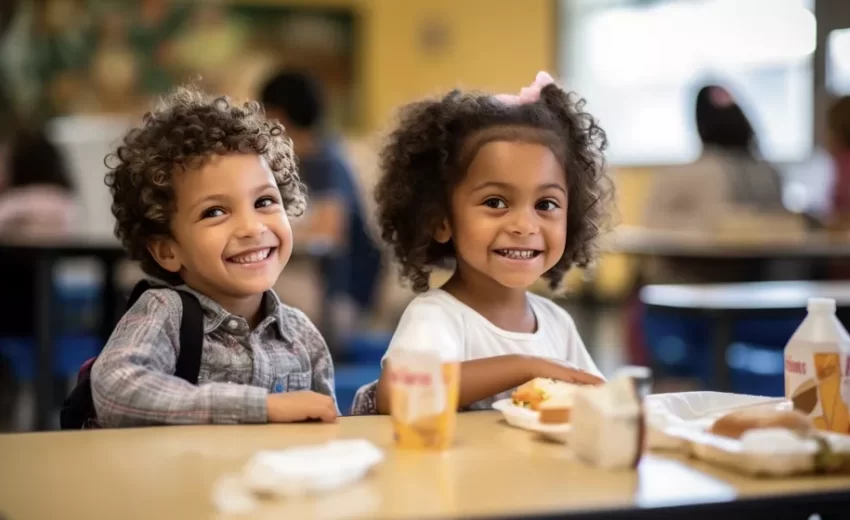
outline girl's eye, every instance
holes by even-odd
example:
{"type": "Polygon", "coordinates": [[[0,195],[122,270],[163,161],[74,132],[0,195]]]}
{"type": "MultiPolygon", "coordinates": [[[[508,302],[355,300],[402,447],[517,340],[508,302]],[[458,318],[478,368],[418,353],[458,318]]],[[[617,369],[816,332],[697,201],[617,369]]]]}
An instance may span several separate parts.
{"type": "Polygon", "coordinates": [[[277,200],[270,196],[266,196],[258,199],[255,203],[255,208],[259,208],[268,207],[277,204],[277,200]]]}
{"type": "Polygon", "coordinates": [[[506,203],[501,199],[493,197],[488,199],[484,201],[484,205],[492,209],[506,209],[507,207],[506,203]]]}
{"type": "Polygon", "coordinates": [[[548,199],[544,200],[538,202],[536,206],[536,210],[547,211],[552,211],[560,207],[560,206],[557,202],[553,200],[548,199]]]}
{"type": "Polygon", "coordinates": [[[214,208],[210,208],[204,211],[201,216],[202,219],[213,218],[225,215],[224,212],[221,208],[215,207],[214,208]]]}

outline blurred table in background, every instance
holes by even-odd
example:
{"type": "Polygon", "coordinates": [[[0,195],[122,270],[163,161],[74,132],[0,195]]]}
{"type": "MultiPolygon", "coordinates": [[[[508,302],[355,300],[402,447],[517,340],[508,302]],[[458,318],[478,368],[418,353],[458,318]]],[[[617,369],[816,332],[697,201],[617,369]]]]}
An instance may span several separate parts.
{"type": "Polygon", "coordinates": [[[0,449],[4,462],[0,467],[0,508],[10,519],[21,520],[48,518],[180,518],[184,520],[218,518],[472,518],[678,519],[741,518],[804,519],[817,512],[825,518],[850,510],[850,477],[802,477],[782,479],[752,479],[679,456],[646,455],[636,471],[604,471],[578,462],[565,446],[541,440],[529,432],[507,426],[497,411],[460,413],[456,445],[444,453],[395,449],[389,416],[343,418],[336,424],[165,427],[0,436],[0,449]],[[259,509],[246,514],[230,515],[215,512],[212,495],[215,483],[222,475],[239,471],[255,452],[330,441],[338,439],[367,439],[386,452],[386,458],[364,480],[348,488],[316,496],[260,501],[259,509]]]}
{"type": "Polygon", "coordinates": [[[105,272],[100,293],[100,301],[102,306],[100,336],[104,344],[110,335],[119,311],[118,298],[115,282],[119,262],[126,257],[125,251],[114,237],[99,234],[95,235],[81,234],[77,235],[49,236],[28,239],[4,237],[0,238],[0,255],[16,255],[30,260],[35,267],[34,294],[35,309],[33,309],[35,328],[36,362],[35,389],[36,417],[36,429],[41,430],[52,429],[57,422],[53,414],[54,382],[54,290],[53,271],[58,260],[70,258],[97,258],[102,262],[105,272]]]}
{"type": "Polygon", "coordinates": [[[754,259],[833,259],[850,258],[850,233],[841,234],[826,232],[815,232],[783,235],[778,233],[758,235],[754,234],[728,235],[686,231],[672,231],[626,226],[620,226],[603,240],[603,250],[607,252],[638,256],[754,259]]]}
{"type": "Polygon", "coordinates": [[[850,307],[850,282],[811,282],[803,281],[789,282],[779,281],[730,284],[660,285],[649,285],[641,289],[640,298],[650,311],[685,314],[700,314],[712,319],[714,326],[712,344],[714,360],[714,377],[718,391],[729,391],[729,347],[732,341],[732,326],[734,321],[747,318],[784,317],[797,317],[803,313],[809,298],[818,297],[835,299],[838,309],[850,307]]]}

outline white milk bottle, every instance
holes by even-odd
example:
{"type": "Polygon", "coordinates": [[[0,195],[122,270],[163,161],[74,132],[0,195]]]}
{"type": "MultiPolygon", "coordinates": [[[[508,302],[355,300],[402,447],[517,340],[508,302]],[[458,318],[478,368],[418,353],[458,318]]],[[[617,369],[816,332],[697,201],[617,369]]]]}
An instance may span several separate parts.
{"type": "Polygon", "coordinates": [[[785,397],[793,402],[794,408],[810,416],[818,429],[850,434],[850,414],[847,409],[850,398],[850,336],[836,316],[836,303],[834,299],[812,298],[808,301],[806,317],[788,342],[784,352],[785,397]]]}
{"type": "Polygon", "coordinates": [[[390,407],[396,445],[402,448],[443,450],[449,448],[454,442],[459,394],[460,368],[459,356],[452,338],[442,336],[440,326],[434,327],[427,323],[421,323],[409,343],[392,350],[388,358],[390,379],[390,407]]]}

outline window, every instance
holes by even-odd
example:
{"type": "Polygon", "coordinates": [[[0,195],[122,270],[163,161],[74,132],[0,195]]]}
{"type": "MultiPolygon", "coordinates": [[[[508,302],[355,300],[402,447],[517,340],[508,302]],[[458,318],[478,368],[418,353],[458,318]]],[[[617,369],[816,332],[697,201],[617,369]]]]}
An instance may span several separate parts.
{"type": "Polygon", "coordinates": [[[588,108],[600,121],[610,140],[609,159],[613,164],[663,164],[691,162],[698,157],[701,148],[693,120],[694,100],[698,89],[709,82],[722,85],[731,90],[755,126],[762,155],[774,162],[802,161],[811,154],[813,135],[813,57],[816,44],[816,25],[811,0],[561,0],[561,34],[560,70],[566,84],[588,100],[588,108]]]}

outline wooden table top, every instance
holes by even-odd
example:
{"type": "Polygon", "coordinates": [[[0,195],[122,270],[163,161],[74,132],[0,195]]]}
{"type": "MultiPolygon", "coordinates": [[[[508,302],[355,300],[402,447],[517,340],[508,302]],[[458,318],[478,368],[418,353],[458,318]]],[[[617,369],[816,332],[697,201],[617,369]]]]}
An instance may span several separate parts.
{"type": "Polygon", "coordinates": [[[262,449],[282,449],[296,444],[317,443],[343,438],[366,438],[385,450],[386,458],[367,478],[351,487],[320,497],[269,501],[250,518],[405,518],[509,515],[666,506],[731,501],[738,497],[768,497],[792,493],[850,490],[850,477],[819,477],[778,480],[755,480],[675,457],[646,455],[637,471],[607,472],[577,462],[565,446],[542,441],[528,432],[508,427],[495,411],[460,414],[457,446],[444,453],[402,451],[394,449],[388,417],[343,418],[335,425],[310,424],[249,426],[206,426],[0,435],[0,514],[16,520],[59,518],[113,519],[120,518],[153,518],[207,519],[217,517],[211,501],[212,484],[224,473],[238,471],[253,453],[262,449]]]}

